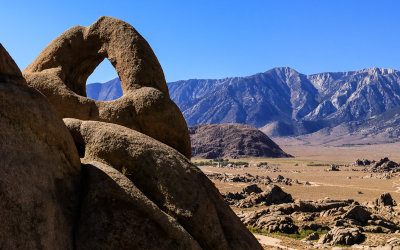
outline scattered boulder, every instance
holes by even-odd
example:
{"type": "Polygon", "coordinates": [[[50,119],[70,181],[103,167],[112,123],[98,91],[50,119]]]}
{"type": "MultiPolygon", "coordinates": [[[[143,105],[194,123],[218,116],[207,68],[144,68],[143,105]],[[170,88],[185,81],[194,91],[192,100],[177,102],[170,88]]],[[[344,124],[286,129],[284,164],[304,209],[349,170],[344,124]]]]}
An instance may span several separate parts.
{"type": "Polygon", "coordinates": [[[396,203],[391,196],[390,193],[383,193],[375,202],[377,206],[396,206],[396,203]]]}
{"type": "Polygon", "coordinates": [[[330,168],[327,169],[327,171],[340,171],[339,167],[335,165],[331,165],[330,168]]]}
{"type": "Polygon", "coordinates": [[[249,185],[244,188],[243,189],[243,193],[247,194],[248,195],[252,194],[253,193],[257,194],[262,192],[262,189],[257,186],[257,184],[253,184],[249,185]]]}
{"type": "Polygon", "coordinates": [[[327,230],[331,229],[329,227],[324,225],[320,223],[310,222],[312,223],[306,223],[299,225],[299,228],[303,230],[310,230],[314,231],[321,230],[327,230]]]}
{"type": "Polygon", "coordinates": [[[339,244],[344,245],[351,245],[355,244],[360,243],[365,239],[365,235],[363,234],[362,233],[360,229],[356,227],[350,228],[349,226],[348,228],[344,227],[334,227],[334,228],[330,230],[327,234],[323,235],[318,242],[318,243],[322,244],[337,245],[339,244]]]}
{"type": "Polygon", "coordinates": [[[354,162],[354,166],[367,166],[371,164],[372,163],[371,161],[367,159],[362,159],[364,160],[357,159],[355,163],[354,162]]]}
{"type": "Polygon", "coordinates": [[[320,214],[321,217],[338,216],[343,214],[347,211],[342,207],[337,207],[339,208],[334,208],[327,210],[322,211],[320,214]]]}
{"type": "Polygon", "coordinates": [[[68,30],[52,41],[24,71],[23,74],[30,86],[34,87],[44,94],[56,109],[61,117],[109,122],[121,125],[143,133],[176,149],[187,157],[191,158],[191,145],[187,126],[182,114],[170,97],[162,69],[150,46],[140,34],[129,24],[119,19],[108,17],[101,17],[89,27],[76,26],[68,30]],[[123,96],[116,100],[104,102],[86,98],[86,80],[95,69],[106,57],[111,62],[120,77],[123,96]]]}
{"type": "Polygon", "coordinates": [[[266,185],[273,183],[288,185],[297,184],[301,184],[298,180],[294,180],[290,178],[286,178],[280,175],[276,178],[271,179],[269,176],[263,176],[255,175],[255,176],[248,173],[242,174],[229,174],[223,173],[225,174],[217,173],[208,173],[210,174],[206,174],[209,179],[216,180],[224,182],[233,182],[252,183],[266,185]]]}
{"type": "Polygon", "coordinates": [[[383,158],[366,169],[367,171],[374,172],[383,173],[388,172],[395,173],[400,171],[400,166],[399,164],[388,159],[388,157],[384,157],[386,158],[383,158]]]}
{"type": "Polygon", "coordinates": [[[365,158],[363,162],[364,166],[370,165],[372,162],[370,160],[366,159],[365,158]]]}
{"type": "Polygon", "coordinates": [[[257,219],[255,226],[258,228],[263,229],[271,233],[272,232],[280,232],[290,234],[296,233],[298,229],[298,228],[294,223],[290,216],[274,215],[264,215],[257,219]]]}
{"type": "Polygon", "coordinates": [[[357,159],[354,164],[356,166],[364,166],[364,162],[362,160],[358,159],[357,159]]]}
{"type": "Polygon", "coordinates": [[[39,91],[27,86],[17,65],[0,43],[0,197],[0,216],[1,220],[0,231],[0,245],[2,249],[73,249],[73,230],[79,202],[79,190],[81,177],[79,156],[71,135],[56,111],[39,91]]]}
{"type": "Polygon", "coordinates": [[[399,230],[399,226],[392,221],[387,219],[384,217],[380,215],[376,214],[372,214],[371,216],[371,220],[368,221],[368,225],[374,226],[381,227],[382,232],[386,233],[387,232],[394,232],[397,230],[399,230]]]}
{"type": "Polygon", "coordinates": [[[277,204],[293,202],[291,195],[284,192],[280,187],[275,185],[271,185],[267,186],[267,189],[263,192],[259,192],[262,191],[257,185],[253,184],[244,188],[241,193],[231,193],[229,192],[223,196],[229,204],[241,208],[249,208],[258,205],[268,206],[272,204],[277,204]],[[254,191],[249,192],[249,190],[255,190],[254,191]]]}
{"type": "Polygon", "coordinates": [[[298,228],[294,223],[292,219],[288,216],[283,215],[279,213],[269,213],[268,210],[259,210],[261,211],[256,211],[245,214],[241,219],[244,224],[248,226],[254,227],[265,230],[269,232],[279,232],[291,234],[297,232],[298,228]]]}
{"type": "Polygon", "coordinates": [[[318,240],[320,238],[318,233],[317,232],[313,232],[315,233],[312,233],[309,235],[303,240],[308,241],[318,240]]]}
{"type": "Polygon", "coordinates": [[[365,224],[371,219],[371,215],[372,213],[367,210],[363,207],[359,205],[357,205],[348,209],[348,211],[341,216],[341,219],[351,219],[359,222],[363,224],[365,224]]]}

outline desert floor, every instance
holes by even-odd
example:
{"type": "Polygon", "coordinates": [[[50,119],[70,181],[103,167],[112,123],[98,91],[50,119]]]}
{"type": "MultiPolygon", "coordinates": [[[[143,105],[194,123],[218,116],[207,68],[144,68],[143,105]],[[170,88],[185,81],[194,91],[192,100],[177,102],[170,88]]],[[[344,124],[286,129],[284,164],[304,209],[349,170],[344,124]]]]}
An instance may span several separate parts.
{"type": "MultiPolygon", "coordinates": [[[[312,185],[279,185],[284,191],[291,194],[294,199],[309,200],[316,200],[328,197],[332,199],[353,199],[361,203],[365,201],[371,201],[377,199],[383,192],[390,192],[392,196],[396,201],[400,202],[400,177],[396,175],[389,179],[381,179],[379,174],[373,174],[363,171],[363,167],[356,167],[352,166],[356,159],[361,159],[378,160],[384,157],[389,157],[390,160],[400,162],[400,143],[352,146],[332,146],[304,145],[299,141],[283,139],[276,141],[284,151],[296,157],[292,158],[279,158],[281,159],[266,158],[237,159],[237,161],[246,161],[250,163],[250,167],[237,169],[227,168],[220,168],[208,166],[199,168],[206,174],[213,173],[241,174],[248,173],[254,175],[260,175],[269,176],[275,179],[279,174],[286,178],[297,179],[302,183],[308,182],[312,185]],[[260,162],[268,162],[268,165],[278,169],[278,172],[257,168],[254,165],[260,162]],[[340,171],[326,171],[332,163],[340,166],[340,171]]],[[[241,191],[241,189],[249,183],[237,183],[213,181],[221,193],[241,191]]],[[[270,236],[280,239],[282,244],[286,243],[286,246],[297,249],[302,249],[305,245],[291,239],[280,236],[270,236]]],[[[379,244],[392,235],[383,235],[379,236],[371,235],[367,237],[367,244],[375,237],[374,244],[379,244]]],[[[205,161],[202,159],[193,159],[194,162],[199,161],[205,161]]],[[[234,212],[240,212],[237,207],[234,212]]]]}

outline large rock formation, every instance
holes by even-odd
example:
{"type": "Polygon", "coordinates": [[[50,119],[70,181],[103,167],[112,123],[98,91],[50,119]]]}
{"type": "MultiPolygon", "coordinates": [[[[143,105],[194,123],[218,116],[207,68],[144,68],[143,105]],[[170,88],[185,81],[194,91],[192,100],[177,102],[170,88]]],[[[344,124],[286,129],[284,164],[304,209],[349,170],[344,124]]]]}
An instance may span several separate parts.
{"type": "Polygon", "coordinates": [[[0,231],[0,245],[2,249],[73,249],[73,230],[77,213],[80,181],[80,162],[74,142],[68,130],[55,110],[41,93],[33,88],[27,86],[18,67],[0,43],[0,200],[0,216],[1,220],[0,231]]]}
{"type": "Polygon", "coordinates": [[[175,219],[164,212],[141,192],[127,177],[117,170],[105,164],[98,162],[90,162],[82,166],[85,177],[85,183],[83,191],[83,201],[81,207],[78,229],[76,233],[76,244],[79,249],[102,249],[106,248],[121,249],[201,249],[199,245],[196,241],[175,219]]]}
{"type": "Polygon", "coordinates": [[[170,98],[162,69],[150,46],[132,26],[118,19],[107,17],[102,17],[89,27],[76,26],[68,30],[51,42],[40,54],[37,59],[26,68],[23,73],[29,85],[38,89],[46,96],[63,118],[75,118],[83,120],[95,120],[116,123],[141,132],[175,148],[187,157],[190,157],[190,141],[186,123],[179,109],[170,98]],[[95,69],[106,57],[115,68],[121,80],[123,96],[115,101],[103,102],[90,99],[86,97],[86,80],[95,69]]]}
{"type": "Polygon", "coordinates": [[[55,109],[40,92],[28,86],[14,62],[0,45],[0,188],[0,247],[6,249],[261,249],[260,245],[225,202],[212,182],[189,160],[190,152],[187,126],[175,104],[170,100],[160,66],[147,43],[131,26],[117,19],[103,17],[89,28],[77,27],[71,29],[51,43],[25,72],[31,86],[35,86],[47,96],[55,109]],[[82,83],[100,60],[106,56],[109,58],[125,83],[123,87],[125,95],[115,102],[102,103],[85,98],[82,83]],[[75,116],[84,120],[65,118],[63,122],[58,114],[64,117],[75,116]]]}
{"type": "Polygon", "coordinates": [[[326,234],[322,236],[318,242],[323,244],[326,243],[331,245],[335,245],[339,244],[344,245],[351,245],[362,242],[364,240],[365,236],[361,231],[359,228],[355,227],[354,228],[350,227],[346,228],[347,227],[335,227],[326,234]]]}
{"type": "MultiPolygon", "coordinates": [[[[83,121],[75,119],[63,119],[70,130],[77,144],[82,146],[84,161],[93,161],[102,162],[120,171],[150,200],[166,213],[176,219],[182,226],[198,243],[203,249],[259,249],[257,242],[224,201],[218,191],[209,179],[185,157],[174,149],[138,132],[119,125],[94,121],[83,121]]],[[[92,218],[83,216],[80,221],[84,224],[89,224],[92,230],[104,232],[96,235],[100,238],[108,234],[101,223],[87,223],[92,218]]],[[[96,207],[96,199],[92,199],[86,202],[92,202],[89,207],[96,207]]],[[[85,206],[80,214],[91,214],[91,210],[85,212],[85,206]]],[[[133,227],[137,225],[130,224],[127,228],[133,227]]],[[[114,223],[121,223],[120,219],[114,223]]]]}
{"type": "Polygon", "coordinates": [[[210,159],[221,158],[237,158],[260,157],[290,157],[292,156],[286,153],[274,142],[266,135],[252,126],[243,124],[201,124],[189,128],[190,135],[192,142],[192,151],[193,157],[210,159]]]}

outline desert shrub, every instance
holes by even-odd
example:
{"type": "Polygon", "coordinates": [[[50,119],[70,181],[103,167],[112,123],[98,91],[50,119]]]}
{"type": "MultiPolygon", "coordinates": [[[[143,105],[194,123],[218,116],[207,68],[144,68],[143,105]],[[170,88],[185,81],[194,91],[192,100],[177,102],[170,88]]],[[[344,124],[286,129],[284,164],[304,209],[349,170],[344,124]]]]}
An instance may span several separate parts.
{"type": "Polygon", "coordinates": [[[308,163],[307,166],[331,166],[331,164],[325,163],[318,163],[310,162],[312,163],[308,163]]]}
{"type": "Polygon", "coordinates": [[[279,235],[295,239],[299,240],[302,239],[306,238],[306,237],[315,232],[317,232],[319,235],[320,236],[327,233],[328,231],[329,230],[324,230],[318,229],[317,231],[311,230],[301,230],[295,233],[291,234],[284,233],[280,232],[269,232],[266,230],[255,227],[247,226],[248,230],[252,233],[268,235],[279,235]]]}

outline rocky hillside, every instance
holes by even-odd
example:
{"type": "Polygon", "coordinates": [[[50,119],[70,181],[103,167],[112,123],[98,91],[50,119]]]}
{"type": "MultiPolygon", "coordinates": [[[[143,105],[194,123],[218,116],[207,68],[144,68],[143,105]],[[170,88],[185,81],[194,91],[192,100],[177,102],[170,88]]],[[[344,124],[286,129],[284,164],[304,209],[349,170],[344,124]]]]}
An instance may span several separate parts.
{"type": "MultiPolygon", "coordinates": [[[[370,120],[386,112],[393,113],[392,109],[400,108],[400,72],[395,70],[375,68],[366,69],[358,71],[305,75],[287,67],[273,69],[247,77],[235,77],[216,80],[210,79],[195,79],[168,83],[171,99],[179,106],[189,126],[206,123],[244,123],[260,128],[270,136],[276,136],[299,135],[312,133],[324,128],[333,128],[338,125],[344,126],[351,132],[356,134],[366,129],[355,125],[354,122],[368,121],[368,129],[378,133],[382,132],[380,124],[387,121],[374,122],[370,120]]],[[[400,121],[388,121],[392,127],[400,126],[400,121]]],[[[394,137],[400,135],[397,131],[394,137]]]]}
{"type": "Polygon", "coordinates": [[[232,158],[267,157],[292,157],[283,151],[280,147],[261,131],[249,125],[241,124],[204,124],[190,127],[189,129],[192,145],[192,156],[198,158],[214,159],[219,158],[232,158]]]}

